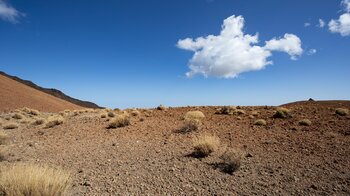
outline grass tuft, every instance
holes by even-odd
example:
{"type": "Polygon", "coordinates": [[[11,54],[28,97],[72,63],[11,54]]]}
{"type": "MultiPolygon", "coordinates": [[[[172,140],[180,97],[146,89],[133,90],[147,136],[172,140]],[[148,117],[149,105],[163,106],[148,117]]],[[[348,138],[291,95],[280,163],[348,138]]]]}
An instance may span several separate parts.
{"type": "Polygon", "coordinates": [[[50,116],[47,121],[45,125],[45,128],[51,128],[61,124],[64,122],[64,118],[61,116],[50,116]]]}
{"type": "Polygon", "coordinates": [[[130,124],[130,118],[128,114],[126,113],[118,115],[115,118],[111,119],[109,124],[107,128],[113,128],[124,127],[130,124]]]}
{"type": "Polygon", "coordinates": [[[41,166],[30,164],[17,164],[12,166],[2,169],[0,176],[0,195],[18,196],[22,196],[57,195],[66,195],[70,186],[71,181],[71,177],[69,173],[60,169],[54,169],[47,166],[41,166]]]}
{"type": "Polygon", "coordinates": [[[263,119],[259,119],[255,121],[254,124],[254,125],[261,126],[265,126],[267,124],[265,120],[263,119]]]}
{"type": "Polygon", "coordinates": [[[197,137],[193,138],[193,142],[194,154],[195,155],[199,157],[205,157],[209,155],[218,149],[220,143],[220,139],[215,135],[205,133],[201,135],[200,135],[197,137]]]}
{"type": "Polygon", "coordinates": [[[305,126],[309,126],[313,123],[308,119],[303,119],[299,121],[299,125],[305,126]]]}
{"type": "Polygon", "coordinates": [[[335,112],[336,112],[336,114],[341,116],[345,116],[349,115],[349,110],[344,108],[337,108],[335,112]]]}
{"type": "Polygon", "coordinates": [[[275,118],[290,118],[291,116],[290,111],[288,109],[284,108],[277,108],[277,109],[274,115],[272,116],[275,118]]]}

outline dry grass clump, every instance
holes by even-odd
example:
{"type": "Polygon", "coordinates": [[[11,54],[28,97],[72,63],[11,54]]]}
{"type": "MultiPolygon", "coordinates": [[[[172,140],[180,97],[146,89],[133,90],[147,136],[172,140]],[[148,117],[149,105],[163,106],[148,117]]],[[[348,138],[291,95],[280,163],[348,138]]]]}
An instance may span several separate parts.
{"type": "Polygon", "coordinates": [[[197,137],[193,138],[194,155],[198,156],[199,157],[205,157],[209,155],[218,149],[220,143],[220,139],[215,135],[205,133],[201,135],[200,135],[197,137]]]}
{"type": "Polygon", "coordinates": [[[202,124],[201,120],[197,119],[186,119],[184,125],[181,129],[180,132],[182,133],[186,133],[194,131],[197,131],[201,129],[202,125],[202,124]]]}
{"type": "Polygon", "coordinates": [[[277,109],[274,115],[272,116],[275,118],[290,118],[291,116],[290,111],[288,109],[284,108],[277,108],[277,109]]]}
{"type": "Polygon", "coordinates": [[[232,149],[231,149],[227,151],[220,157],[223,162],[223,168],[224,172],[231,173],[231,174],[237,170],[238,170],[241,165],[241,161],[244,155],[240,150],[232,149]]]}
{"type": "Polygon", "coordinates": [[[167,107],[161,104],[161,106],[160,104],[157,108],[157,110],[166,110],[167,108],[167,107]]]}
{"type": "Polygon", "coordinates": [[[308,119],[303,119],[299,121],[299,125],[305,126],[309,126],[313,123],[308,119]]]}
{"type": "Polygon", "coordinates": [[[130,124],[130,116],[127,114],[119,114],[121,115],[117,115],[115,118],[111,119],[109,124],[107,128],[113,128],[124,127],[130,124]]]}
{"type": "Polygon", "coordinates": [[[153,110],[145,110],[144,112],[144,116],[147,117],[151,117],[152,115],[153,110]]]}
{"type": "Polygon", "coordinates": [[[51,168],[47,166],[41,166],[30,164],[17,164],[2,170],[0,177],[0,195],[19,196],[33,196],[66,195],[71,183],[71,177],[69,173],[61,169],[57,169],[51,168]]]}
{"type": "Polygon", "coordinates": [[[24,115],[23,115],[19,113],[15,113],[12,117],[12,118],[20,120],[18,119],[24,119],[25,118],[24,115]]]}
{"type": "Polygon", "coordinates": [[[106,118],[108,116],[106,115],[108,114],[104,113],[99,116],[102,118],[106,118]]]}
{"type": "Polygon", "coordinates": [[[132,116],[139,116],[141,114],[138,110],[134,109],[136,110],[132,110],[131,113],[132,116]]]}
{"type": "Polygon", "coordinates": [[[107,113],[108,117],[115,117],[115,113],[111,111],[110,111],[107,113]]]}
{"type": "Polygon", "coordinates": [[[265,126],[267,124],[265,120],[263,119],[259,119],[255,121],[254,124],[255,125],[261,126],[265,126]]]}
{"type": "Polygon", "coordinates": [[[15,111],[21,111],[27,114],[34,115],[35,116],[40,115],[40,112],[37,110],[25,107],[23,108],[22,108],[18,110],[15,111]]]}
{"type": "Polygon", "coordinates": [[[185,120],[197,119],[200,120],[206,117],[205,116],[201,111],[190,111],[186,113],[184,117],[185,120]]]}
{"type": "Polygon", "coordinates": [[[256,117],[257,115],[258,117],[259,113],[258,111],[253,111],[252,110],[251,115],[256,117]]]}
{"type": "Polygon", "coordinates": [[[18,124],[16,123],[8,123],[3,125],[3,129],[14,129],[18,128],[18,124]]]}
{"type": "Polygon", "coordinates": [[[36,118],[32,124],[33,125],[41,125],[45,123],[46,122],[45,119],[39,118],[37,120],[36,118]]]}
{"type": "Polygon", "coordinates": [[[344,108],[337,108],[335,112],[336,112],[336,114],[341,116],[345,116],[349,115],[349,110],[344,108]]]}
{"type": "Polygon", "coordinates": [[[1,145],[5,144],[9,137],[5,132],[1,131],[0,132],[0,145],[1,145]]]}
{"type": "Polygon", "coordinates": [[[234,106],[225,106],[222,108],[217,108],[216,114],[222,114],[233,115],[235,110],[236,110],[236,107],[234,106]]]}
{"type": "Polygon", "coordinates": [[[47,120],[46,125],[45,123],[45,128],[51,128],[58,125],[62,124],[64,122],[64,118],[61,116],[50,116],[47,120]]]}

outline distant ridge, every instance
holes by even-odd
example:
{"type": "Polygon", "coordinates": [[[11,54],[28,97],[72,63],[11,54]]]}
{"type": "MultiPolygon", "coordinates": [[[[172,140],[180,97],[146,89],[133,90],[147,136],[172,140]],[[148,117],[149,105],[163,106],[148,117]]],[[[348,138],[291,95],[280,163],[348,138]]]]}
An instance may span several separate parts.
{"type": "Polygon", "coordinates": [[[51,88],[44,88],[39,86],[32,82],[28,80],[24,80],[18,77],[9,75],[4,72],[0,71],[0,75],[2,75],[9,78],[28,86],[35,89],[53,96],[64,100],[79,106],[87,108],[103,108],[96,104],[88,101],[84,101],[74,98],[71,97],[65,94],[59,90],[51,88]]]}

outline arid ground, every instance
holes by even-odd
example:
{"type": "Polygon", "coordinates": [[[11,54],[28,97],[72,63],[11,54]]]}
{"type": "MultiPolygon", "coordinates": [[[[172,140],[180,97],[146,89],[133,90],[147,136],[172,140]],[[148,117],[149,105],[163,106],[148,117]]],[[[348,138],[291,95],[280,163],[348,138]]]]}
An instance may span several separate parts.
{"type": "MultiPolygon", "coordinates": [[[[12,114],[8,112],[1,114],[2,124],[11,121],[18,123],[19,128],[3,130],[10,138],[6,145],[1,146],[4,158],[0,165],[2,167],[22,162],[50,165],[60,167],[71,172],[73,180],[70,190],[71,195],[350,195],[350,115],[341,116],[335,113],[336,108],[350,108],[350,101],[307,101],[284,105],[293,117],[287,118],[272,118],[277,108],[272,106],[250,107],[241,107],[245,114],[216,114],[219,107],[192,107],[170,108],[163,110],[152,109],[146,110],[138,109],[139,113],[132,114],[130,125],[113,129],[107,129],[111,117],[101,118],[101,113],[105,110],[68,111],[60,114],[65,117],[62,124],[49,128],[10,118],[12,114]],[[215,134],[220,138],[220,145],[217,151],[204,158],[192,156],[193,149],[192,138],[205,132],[215,134]],[[230,148],[244,152],[239,169],[231,173],[227,173],[219,166],[222,164],[221,155],[230,148]],[[200,130],[185,133],[181,132],[184,122],[183,117],[187,111],[201,110],[205,115],[200,130]],[[301,119],[310,119],[311,125],[307,126],[298,124],[301,119]],[[258,119],[265,119],[267,124],[260,126],[253,124],[258,119]]],[[[47,116],[51,114],[41,113],[47,116]]]]}

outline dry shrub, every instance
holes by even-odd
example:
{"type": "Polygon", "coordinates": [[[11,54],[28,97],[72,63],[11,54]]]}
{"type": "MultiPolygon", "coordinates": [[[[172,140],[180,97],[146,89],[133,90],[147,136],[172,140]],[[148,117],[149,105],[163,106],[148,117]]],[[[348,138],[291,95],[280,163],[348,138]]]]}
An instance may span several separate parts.
{"type": "Polygon", "coordinates": [[[277,109],[274,115],[272,116],[275,118],[288,118],[292,117],[289,110],[285,108],[277,108],[277,109]]]}
{"type": "Polygon", "coordinates": [[[222,108],[217,108],[215,113],[218,114],[222,114],[233,115],[235,110],[236,110],[236,107],[234,106],[225,106],[222,108]]]}
{"type": "Polygon", "coordinates": [[[32,124],[33,125],[41,125],[45,123],[46,122],[45,119],[40,118],[35,120],[34,121],[32,124]]]}
{"type": "Polygon", "coordinates": [[[313,123],[308,119],[303,119],[299,121],[299,125],[305,126],[309,126],[313,123]]]}
{"type": "Polygon", "coordinates": [[[232,149],[231,149],[227,151],[219,158],[223,161],[223,168],[224,172],[231,173],[231,175],[234,171],[238,170],[241,165],[241,160],[243,159],[244,155],[240,150],[232,149]]]}
{"type": "Polygon", "coordinates": [[[22,124],[27,124],[33,122],[29,119],[24,119],[19,122],[22,124]]]}
{"type": "Polygon", "coordinates": [[[153,110],[145,110],[144,112],[144,116],[147,117],[151,117],[152,115],[153,110]]]}
{"type": "Polygon", "coordinates": [[[14,129],[18,128],[18,124],[16,123],[8,123],[3,125],[3,129],[14,129]]]}
{"type": "Polygon", "coordinates": [[[108,117],[115,117],[115,113],[111,111],[110,111],[107,113],[108,117]]]}
{"type": "Polygon", "coordinates": [[[130,124],[130,116],[127,114],[119,114],[121,115],[117,115],[115,118],[111,119],[109,124],[107,128],[113,128],[124,127],[130,124]]]}
{"type": "Polygon", "coordinates": [[[139,116],[141,113],[137,110],[132,110],[131,113],[132,116],[139,116]]]}
{"type": "Polygon", "coordinates": [[[104,113],[99,116],[102,118],[106,118],[108,116],[106,115],[108,114],[104,113]]]}
{"type": "Polygon", "coordinates": [[[199,119],[186,119],[184,125],[180,131],[180,132],[185,133],[195,131],[197,131],[201,129],[202,123],[199,119]]]}
{"type": "Polygon", "coordinates": [[[251,114],[252,115],[256,117],[257,116],[259,116],[259,112],[257,111],[252,111],[251,114]]]}
{"type": "Polygon", "coordinates": [[[185,120],[189,120],[196,119],[200,120],[206,117],[205,116],[201,111],[190,111],[186,113],[184,117],[185,120]]]}
{"type": "Polygon", "coordinates": [[[24,115],[23,115],[19,113],[15,113],[12,117],[12,118],[20,120],[18,119],[24,119],[25,118],[24,115]]]}
{"type": "Polygon", "coordinates": [[[234,114],[241,115],[245,114],[245,111],[241,109],[236,109],[234,112],[234,114]]]}
{"type": "Polygon", "coordinates": [[[64,118],[61,116],[50,116],[47,120],[46,125],[45,123],[45,128],[51,128],[58,125],[62,124],[64,122],[64,118]]]}
{"type": "Polygon", "coordinates": [[[265,126],[267,124],[265,120],[263,119],[259,119],[255,121],[254,124],[255,125],[261,126],[265,126]]]}
{"type": "Polygon", "coordinates": [[[4,119],[8,121],[9,120],[11,120],[11,117],[9,116],[5,116],[4,119]]]}
{"type": "Polygon", "coordinates": [[[161,104],[162,105],[160,105],[156,108],[159,110],[166,110],[167,108],[167,107],[161,104]]]}
{"type": "Polygon", "coordinates": [[[30,109],[29,115],[30,114],[36,116],[40,115],[40,112],[39,111],[34,109],[30,109]]]}
{"type": "Polygon", "coordinates": [[[1,145],[5,144],[9,137],[5,132],[1,131],[0,132],[0,145],[1,145]]]}
{"type": "Polygon", "coordinates": [[[213,152],[217,150],[219,146],[220,142],[219,138],[215,135],[205,133],[201,135],[200,135],[197,137],[193,138],[193,144],[194,150],[193,154],[196,156],[201,157],[205,157],[209,155],[213,152]]]}
{"type": "Polygon", "coordinates": [[[30,164],[17,164],[3,169],[0,175],[0,195],[19,196],[33,196],[66,195],[70,186],[71,181],[71,177],[69,173],[60,169],[54,169],[47,166],[41,166],[30,164]]]}
{"type": "Polygon", "coordinates": [[[349,115],[349,110],[344,108],[337,108],[335,112],[336,112],[336,114],[341,116],[345,116],[349,115]]]}

